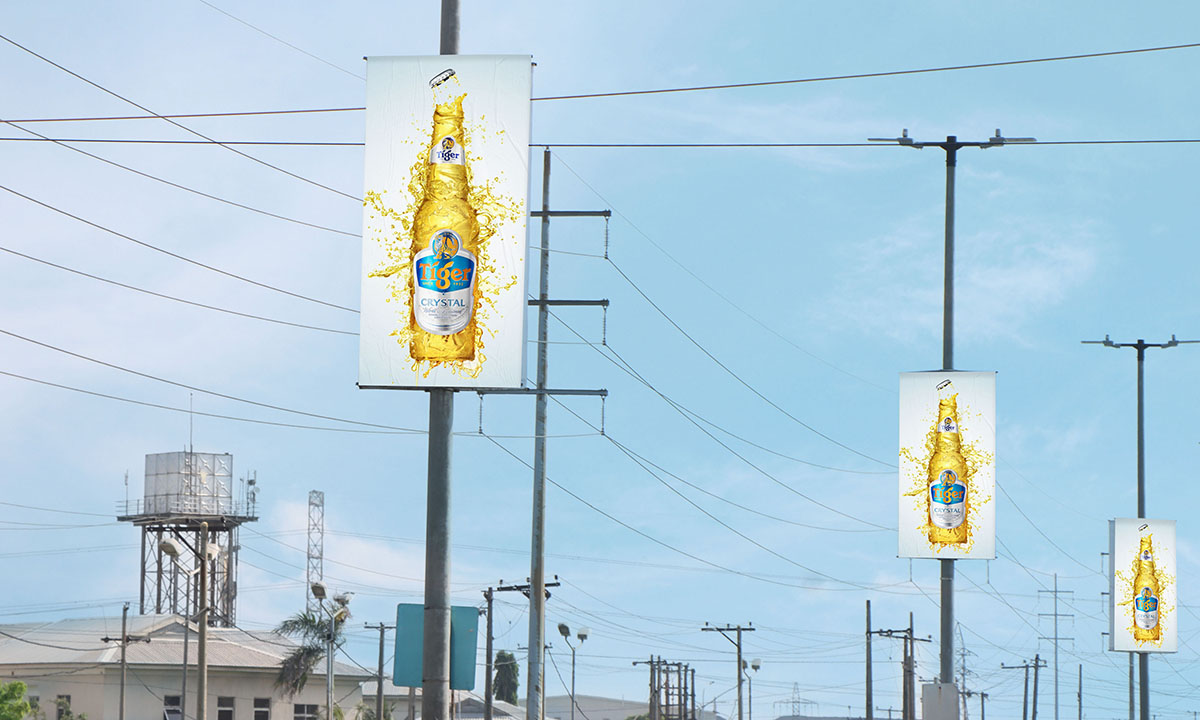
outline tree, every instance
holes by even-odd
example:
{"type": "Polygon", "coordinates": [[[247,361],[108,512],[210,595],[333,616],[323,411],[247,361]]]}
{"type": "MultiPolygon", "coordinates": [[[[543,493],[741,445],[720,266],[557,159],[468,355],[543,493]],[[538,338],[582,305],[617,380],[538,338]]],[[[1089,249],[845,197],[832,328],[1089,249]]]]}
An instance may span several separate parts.
{"type": "Polygon", "coordinates": [[[300,645],[281,660],[279,672],[275,681],[275,686],[290,699],[305,686],[309,675],[319,662],[325,659],[329,633],[332,625],[334,647],[341,645],[343,624],[349,616],[348,608],[342,607],[335,614],[334,618],[322,617],[310,612],[302,612],[284,620],[275,629],[275,633],[297,639],[300,645]]]}
{"type": "Polygon", "coordinates": [[[0,720],[21,720],[31,712],[31,705],[25,697],[27,689],[26,684],[20,681],[14,681],[7,683],[0,683],[0,720]]]}
{"type": "Polygon", "coordinates": [[[519,669],[515,657],[510,653],[504,650],[499,650],[495,659],[494,697],[500,700],[517,705],[518,699],[517,695],[519,686],[519,669]]]}

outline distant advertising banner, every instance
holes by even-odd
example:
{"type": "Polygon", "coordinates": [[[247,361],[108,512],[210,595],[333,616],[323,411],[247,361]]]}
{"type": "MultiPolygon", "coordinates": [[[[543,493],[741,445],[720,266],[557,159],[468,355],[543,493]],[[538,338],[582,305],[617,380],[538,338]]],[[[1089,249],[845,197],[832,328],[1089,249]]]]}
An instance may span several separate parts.
{"type": "Polygon", "coordinates": [[[359,386],[363,388],[518,388],[524,384],[526,339],[526,225],[529,167],[531,60],[529,56],[457,56],[377,57],[367,60],[365,180],[360,320],[359,386]]]}
{"type": "Polygon", "coordinates": [[[1178,630],[1176,571],[1176,524],[1175,520],[1118,518],[1109,522],[1110,576],[1109,649],[1117,651],[1176,653],[1178,630]]]}
{"type": "Polygon", "coordinates": [[[995,558],[995,372],[934,371],[899,374],[899,495],[898,555],[902,558],[989,559],[995,558]]]}

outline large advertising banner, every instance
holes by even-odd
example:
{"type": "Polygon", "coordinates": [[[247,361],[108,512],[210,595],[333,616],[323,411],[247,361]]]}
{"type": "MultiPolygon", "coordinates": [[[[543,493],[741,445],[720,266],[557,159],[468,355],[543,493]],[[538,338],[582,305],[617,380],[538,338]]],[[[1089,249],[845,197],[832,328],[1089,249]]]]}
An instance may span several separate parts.
{"type": "Polygon", "coordinates": [[[529,56],[456,56],[376,57],[367,59],[365,181],[360,320],[359,386],[365,388],[518,388],[524,384],[526,339],[526,225],[529,167],[531,60],[529,56]]]}
{"type": "Polygon", "coordinates": [[[995,553],[995,372],[930,371],[899,374],[899,500],[898,553],[899,557],[953,559],[994,559],[995,553]]]}
{"type": "Polygon", "coordinates": [[[1175,520],[1118,518],[1109,522],[1110,576],[1109,649],[1114,651],[1153,652],[1177,652],[1178,627],[1176,572],[1176,524],[1175,520]]]}

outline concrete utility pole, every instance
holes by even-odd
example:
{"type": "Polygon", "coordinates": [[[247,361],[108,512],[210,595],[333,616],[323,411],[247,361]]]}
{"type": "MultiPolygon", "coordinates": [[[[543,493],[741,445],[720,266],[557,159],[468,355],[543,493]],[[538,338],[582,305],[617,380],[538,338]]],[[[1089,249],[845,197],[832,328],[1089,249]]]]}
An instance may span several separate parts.
{"type": "Polygon", "coordinates": [[[870,600],[866,600],[865,667],[865,716],[866,720],[873,720],[873,696],[872,673],[872,651],[871,608],[870,600]]]}
{"type": "Polygon", "coordinates": [[[120,659],[121,677],[119,697],[119,711],[118,720],[125,720],[125,706],[127,667],[127,656],[126,652],[128,644],[135,641],[150,643],[150,638],[142,636],[135,636],[127,634],[127,619],[129,607],[129,603],[125,602],[123,606],[122,615],[122,629],[120,638],[102,637],[101,642],[120,642],[120,659]]]}
{"type": "Polygon", "coordinates": [[[916,702],[915,683],[915,664],[913,659],[915,642],[932,642],[931,638],[916,638],[913,633],[913,617],[911,612],[909,628],[898,630],[882,630],[868,631],[868,636],[875,635],[892,638],[900,637],[903,641],[902,680],[902,720],[915,720],[916,716],[915,709],[916,702]]]}
{"type": "Polygon", "coordinates": [[[198,648],[197,711],[196,720],[207,720],[206,714],[207,702],[207,640],[210,606],[208,595],[208,569],[209,565],[208,550],[208,522],[202,522],[201,527],[199,549],[200,564],[199,581],[199,600],[200,606],[197,614],[199,619],[198,634],[198,648]]]}
{"type": "Polygon", "coordinates": [[[494,662],[493,647],[493,610],[494,588],[490,587],[483,591],[486,602],[486,614],[487,618],[486,629],[486,650],[484,714],[484,720],[493,720],[493,696],[494,692],[493,685],[494,662]]]}
{"type": "MultiPolygon", "coordinates": [[[[955,192],[955,176],[958,150],[967,147],[984,149],[1016,143],[1032,143],[1037,141],[1033,138],[1004,138],[998,129],[993,137],[981,142],[969,142],[959,141],[956,136],[948,136],[944,142],[917,142],[909,137],[906,128],[899,138],[869,138],[868,141],[891,142],[917,149],[936,147],[943,149],[946,154],[944,271],[942,371],[953,371],[954,267],[955,192]]],[[[940,682],[949,684],[953,682],[953,639],[954,617],[953,611],[954,559],[941,559],[940,652],[940,682]]]]}
{"type": "Polygon", "coordinates": [[[742,632],[751,632],[755,630],[751,625],[743,626],[739,625],[735,626],[714,627],[707,624],[700,630],[718,632],[737,647],[736,669],[737,677],[737,688],[738,720],[744,720],[743,711],[742,686],[743,678],[742,655],[742,632]],[[736,632],[736,640],[728,636],[727,632],[736,632]]]}
{"type": "Polygon", "coordinates": [[[1073,617],[1073,614],[1058,613],[1058,599],[1060,594],[1069,594],[1073,595],[1073,591],[1062,591],[1058,590],[1057,574],[1054,573],[1054,590],[1039,590],[1039,593],[1051,593],[1054,598],[1054,613],[1038,613],[1041,617],[1051,616],[1053,620],[1054,635],[1050,638],[1041,635],[1041,639],[1052,640],[1054,648],[1054,663],[1055,667],[1054,676],[1055,720],[1059,720],[1059,692],[1058,653],[1060,640],[1075,640],[1070,637],[1059,637],[1058,622],[1059,617],[1073,617]]]}
{"type": "Polygon", "coordinates": [[[385,634],[386,630],[395,628],[395,625],[387,625],[383,623],[375,625],[363,625],[367,629],[378,629],[380,634],[379,641],[378,668],[377,680],[376,709],[375,720],[383,720],[384,716],[383,709],[383,699],[384,693],[383,688],[384,682],[385,634]]]}
{"type": "MultiPolygon", "coordinates": [[[[1145,501],[1144,402],[1144,369],[1145,349],[1150,348],[1170,348],[1182,344],[1200,343],[1200,340],[1177,340],[1173,333],[1170,341],[1163,343],[1147,343],[1142,338],[1133,343],[1114,343],[1107,334],[1103,341],[1080,341],[1084,344],[1097,344],[1117,349],[1128,347],[1136,349],[1137,353],[1137,518],[1146,518],[1145,501]]],[[[1149,654],[1141,651],[1138,655],[1139,676],[1138,687],[1139,692],[1140,720],[1150,720],[1149,693],[1149,654]]],[[[1131,694],[1132,692],[1132,667],[1131,669],[1131,694]]]]}

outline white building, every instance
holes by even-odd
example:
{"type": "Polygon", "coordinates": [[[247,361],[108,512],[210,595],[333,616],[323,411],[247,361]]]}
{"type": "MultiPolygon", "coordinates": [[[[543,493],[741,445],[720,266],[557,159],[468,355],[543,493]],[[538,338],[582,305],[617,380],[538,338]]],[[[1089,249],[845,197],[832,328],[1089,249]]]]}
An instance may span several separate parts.
{"type": "MultiPolygon", "coordinates": [[[[22,680],[28,687],[27,696],[38,705],[46,720],[62,720],[57,700],[65,700],[74,715],[85,714],[88,720],[119,720],[121,685],[121,623],[108,617],[8,625],[0,625],[0,681],[22,680]]],[[[207,639],[207,714],[209,720],[318,720],[325,716],[326,689],[325,662],[318,663],[304,688],[294,697],[287,697],[274,686],[281,659],[297,646],[293,641],[268,632],[250,632],[235,628],[209,628],[207,639]]],[[[125,720],[187,720],[196,718],[197,628],[192,623],[188,645],[189,667],[186,698],[182,705],[184,634],[183,619],[175,615],[129,616],[127,634],[142,639],[129,642],[126,653],[125,720]]],[[[361,683],[373,674],[336,661],[334,668],[334,702],[343,711],[345,720],[354,720],[362,696],[361,683]]]]}

